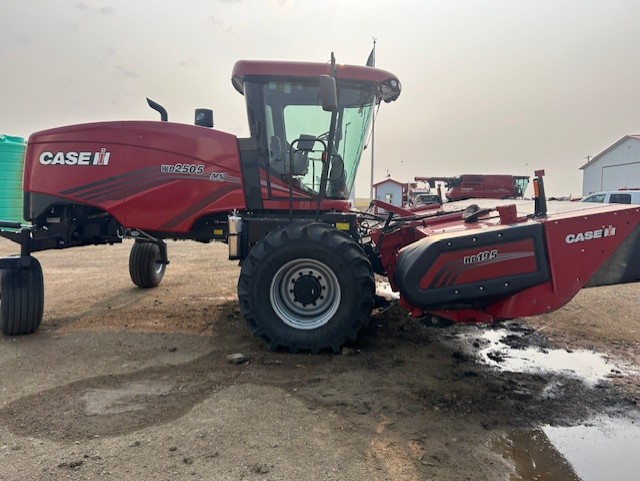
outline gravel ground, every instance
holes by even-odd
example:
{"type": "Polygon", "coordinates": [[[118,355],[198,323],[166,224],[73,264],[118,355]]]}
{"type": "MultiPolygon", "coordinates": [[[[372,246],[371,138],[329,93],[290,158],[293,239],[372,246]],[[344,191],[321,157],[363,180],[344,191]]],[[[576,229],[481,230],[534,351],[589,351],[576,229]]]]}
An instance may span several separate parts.
{"type": "MultiPolygon", "coordinates": [[[[640,381],[633,371],[640,371],[639,284],[583,290],[570,304],[555,313],[514,321],[503,326],[519,340],[513,348],[595,349],[625,369],[592,386],[557,373],[507,373],[477,361],[482,342],[463,343],[461,339],[480,339],[487,326],[455,326],[445,329],[428,328],[396,308],[373,314],[369,327],[339,355],[272,352],[250,335],[239,313],[235,290],[239,267],[226,259],[226,245],[181,242],[168,244],[171,262],[159,288],[140,291],[129,280],[127,264],[130,242],[122,245],[82,248],[37,254],[44,270],[46,298],[44,323],[34,336],[0,337],[0,480],[32,479],[231,480],[500,480],[519,479],[513,454],[504,444],[509,435],[545,425],[572,425],[596,415],[638,412],[640,381]],[[234,364],[227,356],[240,353],[234,364]]],[[[559,457],[546,479],[571,479],[570,470],[559,457]]],[[[11,243],[0,239],[0,256],[17,251],[11,243]]]]}

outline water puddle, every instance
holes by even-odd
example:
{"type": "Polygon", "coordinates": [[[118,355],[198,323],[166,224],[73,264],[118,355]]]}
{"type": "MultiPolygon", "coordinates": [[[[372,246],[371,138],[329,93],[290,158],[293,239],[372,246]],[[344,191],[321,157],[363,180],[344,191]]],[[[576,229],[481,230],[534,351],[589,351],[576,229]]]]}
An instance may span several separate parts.
{"type": "Polygon", "coordinates": [[[537,429],[530,431],[518,431],[512,432],[494,446],[494,451],[510,462],[515,470],[509,481],[581,481],[567,461],[555,448],[542,430],[537,429]]]}
{"type": "MultiPolygon", "coordinates": [[[[509,481],[603,481],[629,481],[640,479],[640,414],[634,410],[621,417],[598,416],[580,425],[567,427],[545,426],[532,430],[510,432],[493,448],[513,465],[515,472],[509,481]]],[[[549,376],[548,382],[541,394],[543,401],[561,395],[565,381],[561,378],[578,379],[589,389],[613,378],[637,374],[637,367],[616,365],[605,355],[593,351],[546,348],[544,337],[532,330],[515,325],[504,328],[465,331],[459,338],[481,362],[499,371],[549,376]]]]}
{"type": "Polygon", "coordinates": [[[628,481],[640,479],[640,416],[634,419],[622,418],[599,418],[583,425],[568,427],[544,427],[543,431],[554,446],[566,458],[582,481],[628,481]]]}
{"type": "Polygon", "coordinates": [[[512,464],[515,471],[509,481],[603,481],[629,481],[637,479],[640,471],[640,419],[637,415],[630,418],[596,418],[585,424],[569,427],[556,427],[546,426],[536,430],[511,432],[502,440],[494,446],[494,450],[512,464]]]}
{"type": "Polygon", "coordinates": [[[473,336],[476,346],[480,347],[476,353],[481,362],[502,371],[522,373],[541,374],[555,374],[579,379],[589,386],[593,386],[608,378],[624,376],[628,373],[601,354],[593,351],[581,350],[548,349],[535,346],[527,346],[521,334],[505,329],[483,330],[479,335],[473,336]]]}

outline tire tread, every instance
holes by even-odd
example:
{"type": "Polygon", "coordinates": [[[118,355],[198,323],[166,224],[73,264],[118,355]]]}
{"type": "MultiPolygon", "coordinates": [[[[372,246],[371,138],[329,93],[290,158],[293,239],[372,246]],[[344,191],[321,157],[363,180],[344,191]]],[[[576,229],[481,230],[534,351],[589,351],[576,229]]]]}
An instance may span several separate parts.
{"type": "MultiPolygon", "coordinates": [[[[302,350],[308,350],[315,353],[328,349],[336,353],[346,341],[354,341],[359,330],[367,324],[374,305],[374,297],[375,285],[371,265],[364,252],[349,235],[323,223],[310,223],[296,222],[284,228],[271,231],[251,251],[244,261],[238,283],[238,295],[241,314],[247,323],[250,330],[254,335],[263,339],[272,351],[282,347],[293,353],[302,350]],[[252,301],[252,289],[256,271],[265,260],[278,248],[296,241],[309,242],[315,239],[330,247],[335,252],[339,252],[344,262],[353,272],[354,279],[360,288],[356,289],[360,294],[354,316],[345,329],[330,336],[316,336],[309,334],[305,340],[278,339],[261,320],[258,310],[262,307],[252,301]]],[[[269,288],[264,285],[257,288],[269,288]]]]}
{"type": "Polygon", "coordinates": [[[31,258],[31,268],[13,268],[0,271],[0,331],[9,336],[31,334],[39,328],[43,317],[44,303],[44,287],[42,269],[40,264],[35,258],[31,258]]]}
{"type": "Polygon", "coordinates": [[[160,283],[164,274],[164,268],[160,274],[156,273],[155,268],[156,259],[159,254],[159,247],[155,244],[151,242],[135,242],[131,250],[129,260],[129,270],[131,279],[135,285],[141,288],[150,288],[157,287],[160,283]]]}

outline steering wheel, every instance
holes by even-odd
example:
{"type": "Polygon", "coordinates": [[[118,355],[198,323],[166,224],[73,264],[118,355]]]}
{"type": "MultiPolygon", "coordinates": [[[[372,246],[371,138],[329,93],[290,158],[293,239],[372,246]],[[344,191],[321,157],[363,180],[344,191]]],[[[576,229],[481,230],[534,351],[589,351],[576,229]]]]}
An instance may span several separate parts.
{"type": "MultiPolygon", "coordinates": [[[[320,140],[324,140],[328,139],[329,135],[331,132],[331,130],[328,131],[316,137],[320,140]]],[[[339,133],[341,129],[337,128],[334,131],[334,133],[339,133]]]]}

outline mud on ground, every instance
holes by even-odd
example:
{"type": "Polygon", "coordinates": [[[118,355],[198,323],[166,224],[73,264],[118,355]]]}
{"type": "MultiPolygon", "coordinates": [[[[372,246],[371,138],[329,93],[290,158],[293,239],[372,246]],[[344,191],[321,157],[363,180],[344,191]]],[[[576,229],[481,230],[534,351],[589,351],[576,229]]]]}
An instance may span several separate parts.
{"type": "MultiPolygon", "coordinates": [[[[357,480],[496,480],[521,479],[504,447],[505,434],[546,425],[571,425],[597,414],[637,412],[640,399],[640,380],[632,374],[613,375],[593,386],[559,374],[517,374],[497,371],[479,362],[475,355],[482,347],[479,326],[458,326],[446,329],[428,328],[396,307],[375,314],[357,342],[344,348],[341,355],[271,352],[247,331],[236,304],[237,264],[226,260],[226,246],[182,242],[168,244],[171,262],[161,286],[150,290],[136,289],[129,280],[127,266],[130,244],[39,253],[45,276],[46,303],[44,323],[35,335],[14,338],[0,337],[0,480],[32,479],[357,480]],[[227,355],[242,352],[245,362],[229,364],[227,355]]],[[[586,290],[559,312],[507,323],[515,347],[531,346],[597,349],[626,367],[640,364],[640,339],[637,304],[640,286],[629,285],[586,290]]],[[[572,479],[559,457],[555,479],[572,479]]],[[[16,252],[12,244],[0,240],[0,255],[16,252]]]]}

